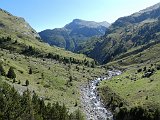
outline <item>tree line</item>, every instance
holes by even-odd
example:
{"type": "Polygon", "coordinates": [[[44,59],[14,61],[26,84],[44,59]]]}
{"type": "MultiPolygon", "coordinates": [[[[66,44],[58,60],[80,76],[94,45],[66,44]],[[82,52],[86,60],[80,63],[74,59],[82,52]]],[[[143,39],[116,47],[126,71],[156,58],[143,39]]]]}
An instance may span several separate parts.
{"type": "Polygon", "coordinates": [[[123,107],[120,108],[119,112],[114,115],[114,119],[119,120],[160,120],[160,111],[157,109],[153,110],[149,109],[146,109],[140,106],[136,107],[134,107],[129,110],[127,108],[123,107]]]}
{"type": "Polygon", "coordinates": [[[34,47],[35,46],[26,46],[25,44],[19,43],[18,44],[17,40],[13,40],[10,36],[6,37],[0,37],[0,46],[1,48],[9,50],[11,52],[17,52],[21,54],[23,54],[27,56],[32,56],[36,57],[43,58],[53,59],[57,61],[62,62],[65,64],[79,64],[94,68],[98,63],[97,62],[93,60],[91,61],[86,59],[82,60],[77,59],[72,57],[65,57],[55,53],[44,53],[44,51],[40,50],[39,49],[34,47]],[[15,50],[17,49],[12,46],[17,46],[15,45],[19,46],[23,46],[21,50],[19,51],[15,50]]]}
{"type": "Polygon", "coordinates": [[[17,92],[14,88],[7,84],[7,83],[0,81],[0,120],[82,120],[84,119],[79,109],[72,113],[69,113],[68,108],[64,105],[65,104],[61,105],[57,102],[52,104],[51,103],[45,104],[44,100],[40,97],[34,92],[32,93],[28,90],[22,93],[17,92]]]}

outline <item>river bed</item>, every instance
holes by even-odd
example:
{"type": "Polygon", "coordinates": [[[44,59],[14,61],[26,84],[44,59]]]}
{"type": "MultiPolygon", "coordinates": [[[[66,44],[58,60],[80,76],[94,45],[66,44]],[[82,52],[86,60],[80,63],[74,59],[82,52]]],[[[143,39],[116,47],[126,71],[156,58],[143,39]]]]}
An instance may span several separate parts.
{"type": "Polygon", "coordinates": [[[108,80],[114,76],[120,75],[121,73],[121,71],[115,70],[113,71],[108,71],[108,76],[105,76],[97,78],[89,82],[88,84],[81,86],[81,102],[83,110],[86,115],[86,119],[89,120],[113,120],[113,115],[108,109],[104,107],[104,105],[101,100],[96,87],[99,85],[100,81],[108,80]]]}

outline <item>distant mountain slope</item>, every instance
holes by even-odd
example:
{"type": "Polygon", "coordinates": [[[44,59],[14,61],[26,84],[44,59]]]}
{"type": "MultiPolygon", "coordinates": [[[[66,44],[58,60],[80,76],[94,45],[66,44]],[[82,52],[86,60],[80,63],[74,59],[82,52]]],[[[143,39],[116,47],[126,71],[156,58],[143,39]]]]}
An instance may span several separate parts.
{"type": "Polygon", "coordinates": [[[131,15],[126,17],[122,17],[120,18],[111,25],[114,27],[121,27],[126,25],[138,23],[143,22],[149,22],[146,20],[152,21],[150,20],[154,20],[160,17],[160,3],[159,3],[155,5],[147,8],[131,15]]]}
{"type": "Polygon", "coordinates": [[[63,49],[56,47],[52,47],[45,43],[41,41],[39,34],[22,18],[14,16],[6,11],[1,9],[0,10],[0,48],[9,50],[9,51],[27,55],[36,57],[40,57],[45,58],[43,57],[58,59],[56,60],[64,61],[68,60],[71,62],[73,62],[74,60],[75,63],[86,60],[91,60],[90,58],[86,58],[84,55],[80,54],[75,54],[71,52],[63,50],[63,49]]]}
{"type": "Polygon", "coordinates": [[[100,36],[104,35],[106,30],[109,26],[110,24],[106,22],[102,22],[98,23],[93,21],[86,21],[78,19],[74,19],[72,22],[66,25],[62,28],[58,28],[51,30],[45,30],[39,33],[39,34],[44,42],[49,43],[51,45],[53,45],[67,49],[67,50],[76,51],[77,46],[81,45],[79,44],[83,44],[90,38],[96,36],[100,36]]]}
{"type": "Polygon", "coordinates": [[[157,4],[139,12],[133,14],[129,16],[120,18],[107,29],[106,33],[102,38],[101,43],[97,44],[94,49],[93,49],[87,53],[88,55],[89,56],[95,59],[101,63],[106,63],[110,61],[115,57],[120,54],[125,52],[132,48],[138,47],[138,46],[150,43],[152,41],[158,40],[157,38],[159,34],[160,30],[160,3],[157,4]]]}
{"type": "Polygon", "coordinates": [[[40,38],[39,34],[22,18],[14,16],[6,11],[1,9],[0,10],[0,33],[1,35],[6,33],[7,34],[15,34],[16,32],[17,37],[25,36],[31,38],[40,38]]]}

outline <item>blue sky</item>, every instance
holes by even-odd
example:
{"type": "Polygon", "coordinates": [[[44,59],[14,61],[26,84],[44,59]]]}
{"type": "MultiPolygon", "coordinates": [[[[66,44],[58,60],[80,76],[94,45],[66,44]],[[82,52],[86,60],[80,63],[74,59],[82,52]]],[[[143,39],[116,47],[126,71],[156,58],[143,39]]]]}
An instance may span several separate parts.
{"type": "Polygon", "coordinates": [[[35,29],[39,32],[40,31],[46,29],[50,29],[63,27],[66,24],[70,22],[74,19],[77,18],[92,21],[96,21],[98,22],[103,21],[107,21],[111,23],[113,22],[120,17],[126,16],[150,6],[160,2],[160,0],[1,0],[0,4],[0,8],[4,9],[13,14],[14,15],[22,17],[35,29]]]}

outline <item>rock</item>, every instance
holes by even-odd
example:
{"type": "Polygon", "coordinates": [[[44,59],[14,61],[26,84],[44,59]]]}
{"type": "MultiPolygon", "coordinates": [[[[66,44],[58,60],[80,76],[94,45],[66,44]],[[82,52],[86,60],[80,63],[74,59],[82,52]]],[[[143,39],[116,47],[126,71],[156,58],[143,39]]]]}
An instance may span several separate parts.
{"type": "Polygon", "coordinates": [[[89,82],[88,85],[81,86],[81,97],[82,105],[86,115],[87,119],[88,120],[92,119],[93,120],[104,120],[108,119],[109,120],[113,120],[113,116],[111,112],[106,109],[101,101],[99,96],[97,92],[96,86],[98,86],[100,81],[107,80],[113,76],[118,75],[122,74],[121,73],[120,71],[109,71],[108,73],[109,77],[108,78],[106,77],[101,77],[89,82]]]}

